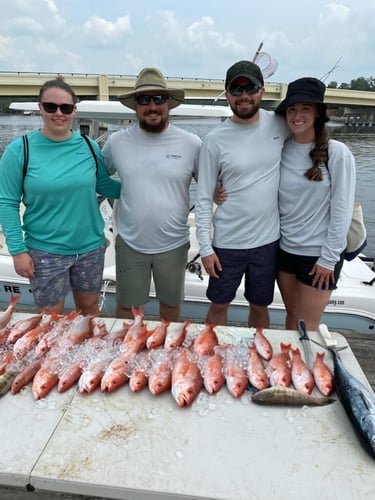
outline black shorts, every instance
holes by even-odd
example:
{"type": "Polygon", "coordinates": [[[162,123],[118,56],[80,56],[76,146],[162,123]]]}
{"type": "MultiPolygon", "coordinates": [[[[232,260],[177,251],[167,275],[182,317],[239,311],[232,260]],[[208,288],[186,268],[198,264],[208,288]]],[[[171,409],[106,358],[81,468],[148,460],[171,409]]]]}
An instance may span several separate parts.
{"type": "Polygon", "coordinates": [[[235,298],[236,292],[244,276],[244,296],[249,303],[260,306],[266,306],[272,303],[273,299],[276,269],[278,246],[278,241],[255,248],[241,250],[233,249],[213,248],[221,263],[222,269],[219,273],[219,278],[209,278],[209,283],[206,295],[211,302],[219,304],[228,304],[235,298]]]}
{"type": "MultiPolygon", "coordinates": [[[[314,276],[309,274],[319,257],[315,256],[305,256],[288,253],[281,249],[279,249],[277,266],[277,270],[295,275],[298,281],[309,286],[313,286],[312,284],[314,276]]],[[[334,271],[335,283],[329,282],[329,290],[336,290],[339,277],[343,264],[344,258],[344,254],[342,254],[339,261],[335,266],[334,271]]]]}

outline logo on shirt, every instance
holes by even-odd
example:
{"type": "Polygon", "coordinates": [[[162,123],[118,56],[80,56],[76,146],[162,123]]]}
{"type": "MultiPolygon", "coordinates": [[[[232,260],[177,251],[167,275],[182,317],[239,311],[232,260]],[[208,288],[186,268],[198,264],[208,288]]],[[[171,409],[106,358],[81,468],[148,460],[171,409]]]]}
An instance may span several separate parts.
{"type": "Polygon", "coordinates": [[[177,160],[182,158],[182,155],[174,154],[168,154],[166,157],[166,158],[174,160],[177,160]]]}

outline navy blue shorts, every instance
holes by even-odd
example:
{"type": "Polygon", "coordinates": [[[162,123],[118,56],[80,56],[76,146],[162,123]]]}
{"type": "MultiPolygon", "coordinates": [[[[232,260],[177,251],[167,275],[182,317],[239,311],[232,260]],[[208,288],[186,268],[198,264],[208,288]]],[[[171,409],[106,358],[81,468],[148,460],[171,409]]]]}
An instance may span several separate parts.
{"type": "Polygon", "coordinates": [[[243,277],[245,287],[244,296],[249,303],[260,306],[266,306],[272,303],[273,299],[274,289],[276,274],[276,268],[278,249],[278,241],[252,249],[236,250],[238,249],[224,249],[213,247],[222,265],[222,271],[218,273],[220,278],[214,278],[210,277],[206,295],[211,302],[219,304],[228,304],[235,298],[236,292],[240,284],[243,277]]]}
{"type": "MultiPolygon", "coordinates": [[[[309,274],[319,257],[315,256],[304,256],[292,254],[279,249],[278,261],[277,266],[277,270],[295,275],[297,280],[306,285],[313,286],[312,283],[314,276],[309,274]]],[[[329,290],[336,290],[340,273],[343,266],[344,254],[342,254],[340,260],[335,266],[334,271],[335,283],[329,282],[329,290]]]]}

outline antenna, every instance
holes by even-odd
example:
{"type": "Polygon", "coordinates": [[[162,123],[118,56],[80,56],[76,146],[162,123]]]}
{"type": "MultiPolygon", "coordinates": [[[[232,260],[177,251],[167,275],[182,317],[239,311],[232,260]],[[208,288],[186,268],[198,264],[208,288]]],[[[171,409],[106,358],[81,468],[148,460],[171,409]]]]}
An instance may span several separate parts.
{"type": "Polygon", "coordinates": [[[324,82],[338,67],[339,69],[339,63],[343,57],[342,55],[336,62],[330,70],[321,77],[321,81],[323,81],[324,82]]]}

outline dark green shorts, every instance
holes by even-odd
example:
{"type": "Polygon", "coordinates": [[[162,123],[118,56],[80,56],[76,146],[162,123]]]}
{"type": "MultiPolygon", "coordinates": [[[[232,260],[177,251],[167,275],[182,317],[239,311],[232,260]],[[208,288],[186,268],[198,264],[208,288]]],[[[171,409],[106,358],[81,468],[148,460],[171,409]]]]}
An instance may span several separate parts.
{"type": "Polygon", "coordinates": [[[151,282],[152,277],[156,296],[160,302],[170,306],[175,307],[181,304],[184,298],[185,269],[187,261],[190,244],[189,242],[178,248],[173,250],[156,254],[146,254],[135,251],[125,243],[119,235],[117,235],[115,247],[116,249],[116,283],[117,303],[126,309],[132,306],[139,307],[149,301],[151,282]]]}

